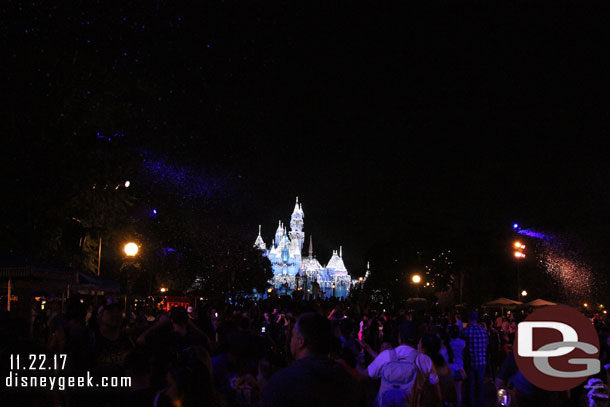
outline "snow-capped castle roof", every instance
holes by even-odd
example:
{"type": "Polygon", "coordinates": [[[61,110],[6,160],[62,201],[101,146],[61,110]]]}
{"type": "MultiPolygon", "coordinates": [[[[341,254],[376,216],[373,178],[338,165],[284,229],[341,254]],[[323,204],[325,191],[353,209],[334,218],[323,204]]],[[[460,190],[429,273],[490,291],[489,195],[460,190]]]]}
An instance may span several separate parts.
{"type": "Polygon", "coordinates": [[[333,254],[326,267],[328,269],[329,269],[333,270],[335,275],[347,274],[347,270],[342,259],[342,250],[340,254],[338,254],[336,250],[332,252],[334,253],[333,254]]]}

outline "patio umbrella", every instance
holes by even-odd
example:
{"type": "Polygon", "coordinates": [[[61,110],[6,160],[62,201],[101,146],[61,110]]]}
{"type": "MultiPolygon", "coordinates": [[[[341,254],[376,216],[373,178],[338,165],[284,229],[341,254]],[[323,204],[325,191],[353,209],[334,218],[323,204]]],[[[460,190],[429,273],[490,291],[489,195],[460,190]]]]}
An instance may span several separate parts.
{"type": "Polygon", "coordinates": [[[520,305],[524,303],[518,301],[512,300],[502,297],[483,304],[484,307],[489,307],[500,306],[502,314],[503,314],[503,310],[505,306],[509,307],[511,306],[520,305]]]}
{"type": "Polygon", "coordinates": [[[533,307],[541,307],[546,306],[557,305],[557,304],[552,302],[541,299],[536,299],[526,304],[527,305],[533,307]]]}

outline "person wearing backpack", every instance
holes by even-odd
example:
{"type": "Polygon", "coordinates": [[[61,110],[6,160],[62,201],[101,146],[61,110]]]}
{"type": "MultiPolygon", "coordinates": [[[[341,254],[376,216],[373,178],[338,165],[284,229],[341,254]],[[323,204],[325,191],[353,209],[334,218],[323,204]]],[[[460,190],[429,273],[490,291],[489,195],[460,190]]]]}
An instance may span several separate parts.
{"type": "Polygon", "coordinates": [[[437,389],[440,398],[440,389],[436,372],[432,360],[426,355],[417,351],[417,326],[411,321],[406,321],[399,326],[399,346],[393,349],[386,350],[380,353],[367,368],[370,378],[381,379],[381,383],[375,403],[375,407],[394,407],[419,406],[418,390],[428,381],[437,389]]]}

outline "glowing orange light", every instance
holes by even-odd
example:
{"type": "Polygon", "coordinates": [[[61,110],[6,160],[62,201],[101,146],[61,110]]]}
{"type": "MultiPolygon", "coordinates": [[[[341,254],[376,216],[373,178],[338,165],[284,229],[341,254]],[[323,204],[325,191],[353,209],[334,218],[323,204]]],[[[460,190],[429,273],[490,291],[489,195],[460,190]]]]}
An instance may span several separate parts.
{"type": "Polygon", "coordinates": [[[132,242],[128,243],[124,246],[124,251],[126,255],[131,256],[135,256],[138,252],[139,249],[137,244],[132,242]]]}

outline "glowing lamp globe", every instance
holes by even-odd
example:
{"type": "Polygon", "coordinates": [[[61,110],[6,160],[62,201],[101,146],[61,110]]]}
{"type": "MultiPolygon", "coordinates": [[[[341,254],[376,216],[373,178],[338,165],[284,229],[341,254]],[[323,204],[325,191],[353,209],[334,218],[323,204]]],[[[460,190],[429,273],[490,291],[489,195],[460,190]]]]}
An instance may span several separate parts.
{"type": "Polygon", "coordinates": [[[521,292],[521,296],[522,296],[524,297],[528,295],[526,294],[528,294],[526,290],[524,290],[521,292]]]}
{"type": "Polygon", "coordinates": [[[138,252],[138,247],[136,243],[130,242],[131,243],[127,243],[124,248],[124,251],[127,256],[135,256],[138,252]]]}
{"type": "Polygon", "coordinates": [[[416,284],[420,283],[421,281],[421,276],[417,275],[413,275],[415,276],[412,276],[412,282],[416,284]]]}

